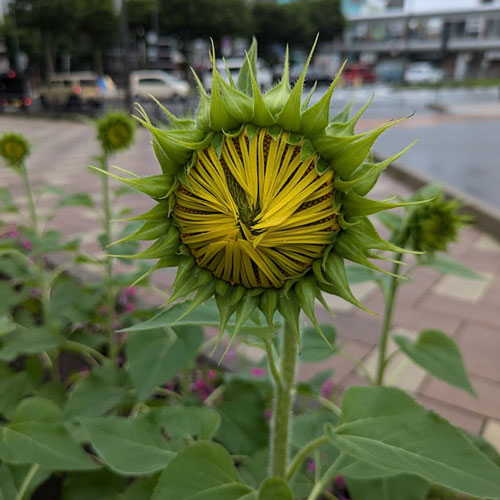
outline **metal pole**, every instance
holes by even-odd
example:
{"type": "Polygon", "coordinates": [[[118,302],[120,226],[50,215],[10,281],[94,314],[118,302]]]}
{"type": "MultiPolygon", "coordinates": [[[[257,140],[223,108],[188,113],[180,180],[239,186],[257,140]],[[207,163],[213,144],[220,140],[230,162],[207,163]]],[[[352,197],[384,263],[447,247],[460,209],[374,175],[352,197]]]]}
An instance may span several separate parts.
{"type": "Polygon", "coordinates": [[[132,110],[132,99],[130,85],[130,74],[129,53],[130,45],[129,40],[128,11],[127,4],[127,0],[121,0],[120,19],[121,23],[120,28],[120,51],[122,68],[122,76],[124,81],[125,91],[125,98],[126,108],[130,113],[132,110]]]}

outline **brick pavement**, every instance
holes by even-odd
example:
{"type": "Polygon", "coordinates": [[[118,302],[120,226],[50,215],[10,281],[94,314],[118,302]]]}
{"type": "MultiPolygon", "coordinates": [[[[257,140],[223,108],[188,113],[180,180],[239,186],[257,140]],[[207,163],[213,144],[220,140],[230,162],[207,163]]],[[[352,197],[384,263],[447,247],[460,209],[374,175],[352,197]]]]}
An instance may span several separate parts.
{"type": "MultiPolygon", "coordinates": [[[[470,226],[462,231],[460,239],[452,248],[452,255],[486,277],[484,281],[463,280],[453,276],[441,276],[431,269],[418,269],[412,282],[401,287],[395,314],[395,330],[415,336],[422,328],[439,328],[452,336],[461,348],[472,384],[478,394],[478,399],[428,376],[420,368],[398,357],[387,375],[397,371],[396,383],[414,394],[422,404],[437,411],[457,425],[473,432],[480,432],[500,448],[500,244],[490,236],[470,226]]],[[[38,187],[49,184],[63,187],[70,192],[89,191],[100,201],[99,179],[84,167],[98,151],[93,129],[84,123],[3,117],[0,121],[0,132],[11,130],[22,132],[31,139],[33,152],[28,165],[33,184],[38,187]]],[[[376,343],[382,321],[330,296],[329,301],[338,315],[334,322],[347,353],[366,361],[370,369],[374,369],[376,357],[376,343]]],[[[48,225],[62,230],[67,236],[82,236],[84,250],[93,255],[100,252],[94,238],[100,231],[98,214],[80,207],[70,207],[61,211],[48,225]]],[[[159,172],[151,149],[147,133],[141,128],[138,132],[137,143],[128,153],[119,155],[113,160],[116,164],[142,175],[151,175],[159,172]]],[[[300,378],[306,378],[327,368],[335,370],[334,380],[340,388],[361,381],[352,365],[343,358],[333,357],[324,362],[315,364],[302,364],[299,370],[300,378]]],[[[379,291],[370,284],[353,285],[354,291],[366,306],[378,312],[382,312],[382,301],[379,291]]],[[[397,194],[409,195],[407,187],[386,175],[377,185],[372,196],[379,199],[397,194]]],[[[0,184],[11,187],[18,202],[25,205],[20,180],[9,170],[0,168],[0,184]]],[[[120,200],[120,205],[133,206],[134,212],[138,213],[150,207],[148,197],[130,195],[120,200]]],[[[164,291],[172,281],[172,271],[155,273],[153,284],[164,291]]],[[[45,213],[48,205],[53,201],[52,195],[44,195],[38,203],[39,213],[45,213]]],[[[333,321],[326,313],[318,311],[322,321],[333,321]]],[[[19,222],[16,215],[10,215],[10,222],[19,222]]],[[[149,298],[160,303],[161,298],[149,298]]]]}

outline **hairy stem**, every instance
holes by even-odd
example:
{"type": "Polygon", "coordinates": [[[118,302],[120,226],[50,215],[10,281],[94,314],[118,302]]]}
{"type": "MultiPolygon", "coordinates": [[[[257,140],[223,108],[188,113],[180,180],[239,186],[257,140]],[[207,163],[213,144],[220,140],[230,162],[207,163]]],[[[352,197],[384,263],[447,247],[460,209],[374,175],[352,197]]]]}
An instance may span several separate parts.
{"type": "Polygon", "coordinates": [[[294,332],[289,324],[285,321],[282,341],[281,360],[281,378],[282,384],[274,384],[275,400],[272,423],[271,471],[273,476],[285,478],[288,463],[289,445],[289,437],[295,378],[297,351],[297,340],[294,332]]]}
{"type": "MultiPolygon", "coordinates": [[[[375,385],[383,385],[384,372],[387,365],[386,358],[388,340],[392,323],[394,304],[397,290],[399,283],[399,278],[392,275],[389,288],[385,303],[384,318],[379,344],[379,351],[376,376],[375,377],[375,385]]],[[[396,275],[399,273],[400,266],[399,262],[395,262],[392,269],[392,273],[396,275]]],[[[401,261],[403,258],[403,254],[399,253],[396,257],[396,261],[401,261]]]]}
{"type": "MultiPolygon", "coordinates": [[[[110,358],[114,360],[117,354],[117,347],[114,338],[115,304],[115,291],[112,284],[113,270],[112,257],[106,254],[105,261],[106,300],[107,317],[106,320],[106,328],[108,336],[109,352],[110,358]]],[[[110,196],[109,179],[108,175],[101,175],[102,183],[103,207],[103,225],[106,243],[108,246],[112,242],[111,219],[111,211],[110,196]]],[[[108,171],[108,158],[105,154],[102,161],[103,170],[108,171]]]]}

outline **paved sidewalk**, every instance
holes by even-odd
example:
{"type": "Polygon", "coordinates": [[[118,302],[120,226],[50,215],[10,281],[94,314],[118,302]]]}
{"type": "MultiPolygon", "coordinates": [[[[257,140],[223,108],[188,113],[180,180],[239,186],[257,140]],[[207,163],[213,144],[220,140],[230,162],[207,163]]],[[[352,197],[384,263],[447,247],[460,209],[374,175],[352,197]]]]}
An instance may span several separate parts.
{"type": "MultiPolygon", "coordinates": [[[[485,281],[471,281],[443,275],[428,269],[418,269],[411,283],[401,287],[396,309],[395,326],[398,331],[413,334],[425,328],[439,328],[452,336],[461,347],[471,381],[478,395],[478,399],[428,376],[409,361],[400,366],[401,357],[395,363],[398,384],[416,395],[421,403],[437,411],[457,425],[476,433],[481,433],[500,448],[500,244],[486,234],[470,226],[462,231],[460,241],[453,245],[452,255],[486,277],[485,281]]],[[[32,142],[32,156],[27,164],[34,187],[57,185],[71,192],[89,192],[100,201],[99,179],[85,168],[98,149],[92,128],[82,123],[7,117],[0,119],[0,132],[11,130],[24,133],[32,142]]],[[[331,304],[338,316],[334,323],[348,353],[367,362],[374,370],[376,358],[376,343],[381,326],[381,319],[356,310],[349,305],[330,297],[331,304]]],[[[71,207],[61,211],[48,226],[60,228],[67,236],[82,236],[84,250],[93,255],[100,253],[94,238],[100,231],[98,214],[82,207],[71,207]]],[[[159,170],[146,132],[141,128],[138,132],[137,143],[128,153],[116,156],[114,163],[142,175],[156,174],[159,170]]],[[[353,367],[343,359],[334,357],[322,363],[300,366],[300,377],[305,378],[328,368],[335,369],[334,380],[340,388],[361,381],[353,367]]],[[[382,313],[382,298],[373,284],[359,284],[352,288],[364,304],[375,311],[382,313]]],[[[409,195],[408,188],[387,175],[382,177],[371,196],[378,199],[398,194],[409,195]]],[[[20,179],[8,169],[0,168],[0,184],[11,187],[18,202],[25,205],[20,179]]],[[[133,206],[135,214],[147,209],[152,205],[146,196],[132,195],[119,200],[121,205],[133,206]]],[[[165,291],[172,279],[172,272],[168,270],[154,274],[154,285],[165,291]]],[[[46,194],[38,203],[39,213],[45,213],[53,198],[46,194]]],[[[319,313],[322,321],[333,321],[327,314],[319,313]]],[[[14,214],[9,220],[13,223],[20,222],[14,214]]]]}

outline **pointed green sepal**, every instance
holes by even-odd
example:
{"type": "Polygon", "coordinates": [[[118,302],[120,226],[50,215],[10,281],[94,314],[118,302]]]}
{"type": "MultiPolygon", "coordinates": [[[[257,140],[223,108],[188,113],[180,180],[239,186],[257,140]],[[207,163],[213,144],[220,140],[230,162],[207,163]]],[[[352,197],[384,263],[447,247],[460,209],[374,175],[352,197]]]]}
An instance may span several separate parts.
{"type": "Polygon", "coordinates": [[[329,121],[329,113],[332,95],[344,68],[348,60],[345,60],[334,80],[327,91],[318,102],[302,113],[302,131],[309,137],[318,135],[323,132],[329,121]]]}
{"type": "Polygon", "coordinates": [[[317,285],[315,277],[309,274],[296,283],[295,290],[299,305],[328,346],[333,349],[333,347],[328,340],[321,329],[315,315],[314,307],[317,296],[317,285]]]}
{"type": "Polygon", "coordinates": [[[221,78],[219,81],[219,87],[222,98],[227,106],[228,111],[235,120],[242,124],[248,122],[252,118],[253,112],[253,100],[247,95],[232,87],[221,78]]]}
{"type": "Polygon", "coordinates": [[[143,224],[142,227],[133,233],[111,243],[108,247],[111,247],[117,244],[123,243],[131,241],[149,241],[158,238],[167,233],[168,230],[172,222],[168,219],[164,221],[148,221],[143,224]]]}
{"type": "Polygon", "coordinates": [[[222,79],[216,67],[214,61],[213,67],[212,90],[210,100],[210,129],[217,131],[230,130],[242,124],[232,116],[222,97],[219,89],[222,79]]]}
{"type": "Polygon", "coordinates": [[[289,49],[287,44],[282,77],[279,83],[275,86],[267,91],[264,96],[264,100],[268,108],[273,115],[275,115],[281,111],[288,100],[291,93],[289,78],[289,49]]]}
{"type": "Polygon", "coordinates": [[[253,37],[251,46],[248,52],[238,75],[237,83],[237,87],[244,93],[248,96],[252,96],[252,87],[251,74],[257,75],[257,40],[253,37]]]}
{"type": "Polygon", "coordinates": [[[374,313],[361,304],[351,291],[346,272],[345,267],[344,259],[334,252],[330,252],[329,256],[323,264],[317,260],[313,265],[313,271],[317,279],[325,285],[322,289],[327,292],[340,297],[357,307],[369,313],[374,313]]]}
{"type": "Polygon", "coordinates": [[[287,296],[283,295],[280,295],[278,303],[278,310],[283,317],[286,323],[286,327],[292,328],[293,331],[296,337],[299,348],[299,353],[301,350],[301,340],[299,322],[300,307],[297,300],[296,295],[292,289],[287,296]]]}
{"type": "Polygon", "coordinates": [[[221,363],[227,354],[233,343],[238,333],[245,323],[250,317],[258,305],[259,301],[259,297],[254,297],[247,295],[238,304],[236,308],[236,313],[235,324],[233,332],[230,341],[227,346],[220,360],[219,359],[219,364],[221,363]]]}
{"type": "Polygon", "coordinates": [[[353,174],[356,175],[358,181],[354,187],[354,191],[364,197],[375,185],[380,175],[386,168],[412,148],[418,141],[417,139],[401,151],[386,160],[376,163],[365,163],[353,174]],[[358,173],[359,169],[361,172],[358,173]]]}
{"type": "Polygon", "coordinates": [[[266,289],[263,293],[260,298],[259,307],[264,314],[267,320],[269,326],[272,326],[274,314],[278,306],[279,296],[279,291],[276,289],[266,289]]]}
{"type": "Polygon", "coordinates": [[[160,199],[165,197],[170,191],[175,182],[175,176],[164,174],[142,178],[136,178],[128,179],[111,173],[98,167],[90,166],[90,168],[103,174],[113,178],[122,182],[142,192],[155,199],[160,199]]]}
{"type": "Polygon", "coordinates": [[[381,201],[371,200],[363,197],[354,192],[350,192],[345,195],[344,200],[343,207],[346,215],[350,217],[359,217],[374,214],[382,211],[399,207],[409,206],[419,204],[427,203],[430,200],[426,200],[415,202],[402,202],[394,203],[387,201],[381,201]]]}
{"type": "Polygon", "coordinates": [[[176,253],[179,245],[179,232],[174,226],[170,226],[166,235],[158,240],[145,250],[133,255],[111,255],[114,257],[129,259],[159,259],[173,255],[176,253]]]}
{"type": "Polygon", "coordinates": [[[303,86],[307,71],[309,65],[318,40],[318,35],[313,44],[312,48],[306,61],[303,70],[289,96],[283,108],[276,117],[277,122],[285,129],[294,132],[299,132],[301,129],[301,114],[302,94],[303,86]]]}
{"type": "Polygon", "coordinates": [[[171,326],[174,325],[193,311],[199,306],[208,300],[214,295],[215,289],[215,283],[212,281],[205,285],[198,288],[196,293],[187,309],[173,322],[171,326]]]}
{"type": "Polygon", "coordinates": [[[126,218],[116,219],[112,220],[112,222],[121,221],[119,222],[130,221],[143,221],[141,220],[157,221],[166,219],[168,215],[168,200],[163,199],[150,210],[142,214],[135,216],[126,218]]]}

